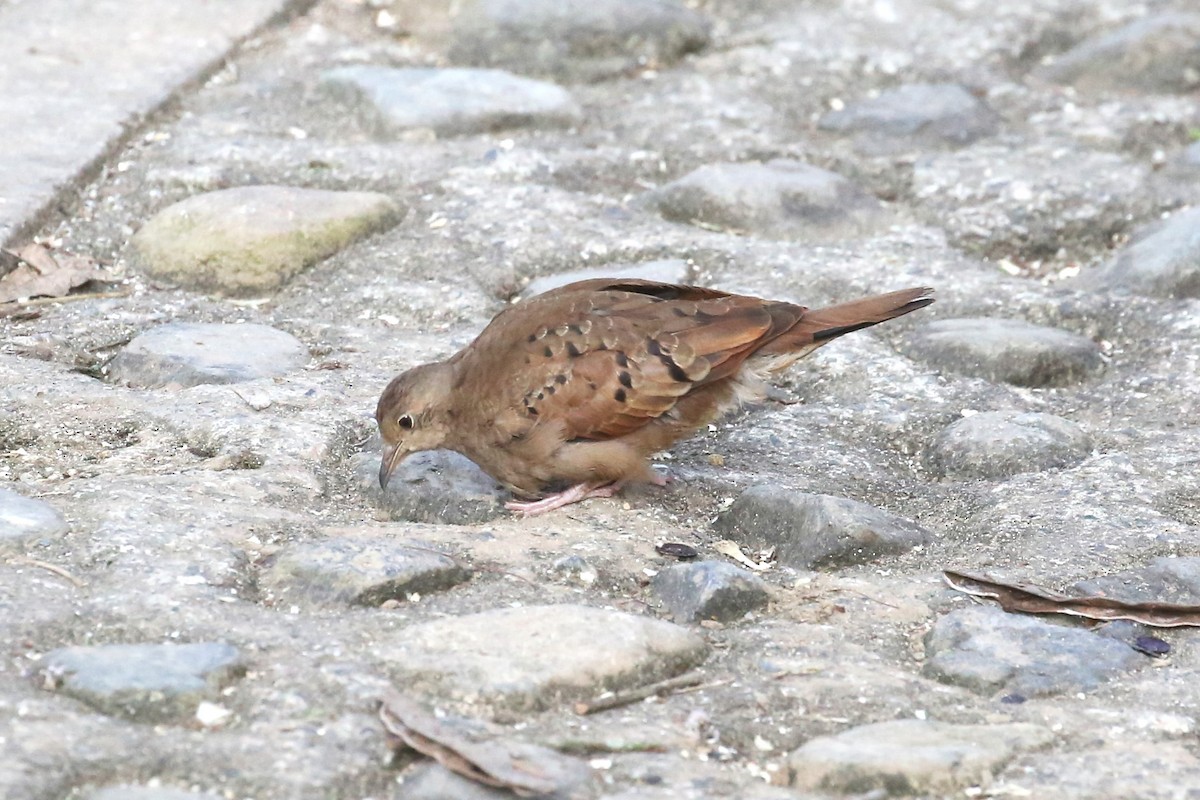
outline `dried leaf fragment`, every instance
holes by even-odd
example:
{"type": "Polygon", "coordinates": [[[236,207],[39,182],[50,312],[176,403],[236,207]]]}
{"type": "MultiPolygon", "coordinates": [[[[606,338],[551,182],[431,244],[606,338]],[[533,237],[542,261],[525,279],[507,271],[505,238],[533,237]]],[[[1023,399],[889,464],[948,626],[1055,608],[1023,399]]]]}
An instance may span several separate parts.
{"type": "Polygon", "coordinates": [[[12,251],[0,251],[0,261],[6,265],[7,271],[0,274],[0,304],[33,297],[64,297],[73,289],[90,281],[107,281],[112,277],[99,267],[93,259],[61,251],[54,251],[44,245],[31,243],[12,251]],[[15,259],[16,265],[8,269],[15,259]]]}
{"type": "Polygon", "coordinates": [[[752,570],[757,571],[765,571],[769,570],[773,567],[773,563],[768,561],[763,563],[757,562],[752,559],[743,552],[738,544],[730,540],[721,540],[711,545],[714,550],[742,564],[752,570]]]}
{"type": "Polygon", "coordinates": [[[947,570],[942,573],[947,584],[952,588],[970,595],[996,600],[1005,611],[1041,614],[1057,613],[1104,621],[1125,619],[1156,627],[1200,626],[1200,605],[1157,602],[1129,602],[1105,596],[1069,596],[1030,585],[1005,583],[982,575],[947,570]]]}
{"type": "Polygon", "coordinates": [[[521,796],[557,794],[567,796],[589,770],[584,762],[545,747],[509,740],[482,730],[465,720],[441,719],[426,711],[419,703],[392,690],[384,696],[379,712],[382,723],[396,746],[406,746],[435,760],[449,770],[487,786],[508,789],[521,796]]]}

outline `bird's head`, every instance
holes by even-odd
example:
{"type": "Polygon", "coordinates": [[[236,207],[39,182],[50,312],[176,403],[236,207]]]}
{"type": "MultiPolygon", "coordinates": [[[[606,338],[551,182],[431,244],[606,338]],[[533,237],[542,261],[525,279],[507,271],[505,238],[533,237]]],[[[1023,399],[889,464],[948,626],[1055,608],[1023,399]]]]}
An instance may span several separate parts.
{"type": "Polygon", "coordinates": [[[384,445],[379,474],[380,486],[385,489],[395,468],[410,453],[442,447],[449,431],[446,414],[451,391],[451,366],[443,362],[415,367],[394,378],[384,390],[377,404],[376,417],[384,445]]]}

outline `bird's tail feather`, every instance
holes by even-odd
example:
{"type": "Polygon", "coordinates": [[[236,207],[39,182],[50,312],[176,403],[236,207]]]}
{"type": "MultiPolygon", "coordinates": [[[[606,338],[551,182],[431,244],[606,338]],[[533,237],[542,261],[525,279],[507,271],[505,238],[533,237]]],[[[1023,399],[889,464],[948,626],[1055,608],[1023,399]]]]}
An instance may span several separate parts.
{"type": "Polygon", "coordinates": [[[934,301],[932,288],[922,287],[907,289],[860,299],[824,308],[808,311],[788,330],[760,350],[761,355],[783,354],[799,350],[810,350],[842,335],[878,324],[930,305],[934,301]]]}

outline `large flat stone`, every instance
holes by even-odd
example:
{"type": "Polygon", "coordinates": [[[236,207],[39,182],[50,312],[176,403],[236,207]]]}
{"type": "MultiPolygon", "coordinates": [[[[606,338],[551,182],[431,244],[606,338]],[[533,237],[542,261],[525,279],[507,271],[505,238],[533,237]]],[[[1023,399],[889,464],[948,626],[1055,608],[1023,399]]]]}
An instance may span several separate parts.
{"type": "Polygon", "coordinates": [[[308,360],[308,349],[298,339],[283,331],[259,324],[170,323],[150,330],[136,337],[117,354],[109,365],[109,377],[116,383],[139,388],[183,388],[203,384],[228,384],[281,375],[300,367],[308,360]]]}
{"type": "Polygon", "coordinates": [[[259,295],[275,291],[297,274],[361,238],[392,225],[403,216],[403,209],[386,195],[372,192],[331,191],[284,186],[242,186],[196,195],[157,212],[131,239],[136,262],[151,276],[195,290],[233,296],[259,295]]]}
{"type": "Polygon", "coordinates": [[[699,663],[706,655],[705,641],[685,628],[651,618],[583,606],[566,604],[499,609],[409,626],[375,649],[396,681],[406,686],[417,686],[455,700],[509,710],[542,710],[561,702],[592,697],[604,691],[631,687],[666,678],[699,663]]]}
{"type": "Polygon", "coordinates": [[[853,135],[864,140],[864,144],[879,144],[884,141],[923,146],[962,146],[995,132],[999,128],[1000,117],[980,100],[959,84],[908,84],[881,93],[875,97],[854,101],[842,109],[828,112],[818,121],[818,127],[824,130],[853,135]]]}
{"type": "Polygon", "coordinates": [[[926,456],[927,465],[938,475],[958,479],[982,478],[997,479],[1021,473],[1074,466],[1085,459],[1092,450],[1091,437],[1078,425],[1062,417],[1039,412],[997,411],[974,414],[956,421],[940,432],[926,456]]]}
{"type": "Polygon", "coordinates": [[[848,498],[797,492],[775,485],[758,485],[745,490],[713,524],[716,530],[757,548],[775,548],[775,555],[781,564],[804,569],[825,566],[868,562],[884,555],[902,553],[931,539],[930,532],[909,520],[848,498]]]}
{"type": "Polygon", "coordinates": [[[166,3],[127,3],[114,0],[41,0],[0,4],[0,51],[8,55],[0,61],[0,107],[11,110],[0,118],[0,246],[31,232],[54,212],[56,197],[90,175],[103,159],[138,128],[132,124],[167,102],[179,87],[216,68],[235,44],[284,10],[312,5],[309,0],[176,0],[166,3]]]}
{"type": "Polygon", "coordinates": [[[384,541],[356,540],[341,537],[293,545],[272,556],[258,583],[267,600],[277,605],[296,603],[318,605],[350,604],[376,606],[388,600],[403,600],[410,594],[424,594],[449,588],[468,579],[471,572],[448,556],[432,551],[384,541]]]}
{"type": "Polygon", "coordinates": [[[522,77],[501,70],[450,68],[398,68],[366,65],[342,67],[328,71],[322,77],[323,91],[336,101],[350,106],[374,134],[382,138],[391,138],[413,129],[428,129],[441,136],[467,135],[511,128],[561,127],[578,122],[581,111],[567,90],[554,84],[522,77]]]}
{"type": "Polygon", "coordinates": [[[649,194],[647,199],[666,219],[717,229],[781,239],[851,235],[869,230],[881,224],[885,216],[878,200],[856,184],[840,175],[803,162],[784,159],[776,159],[765,163],[716,163],[703,166],[649,194]]]}
{"type": "Polygon", "coordinates": [[[709,43],[709,24],[703,16],[679,4],[657,0],[467,0],[456,5],[450,55],[456,62],[484,66],[498,66],[529,74],[540,74],[568,80],[595,80],[649,65],[662,66],[709,43]]]}
{"type": "Polygon", "coordinates": [[[926,640],[928,658],[924,671],[929,676],[982,693],[1007,692],[1027,697],[1052,695],[1068,691],[1088,690],[1144,662],[1145,658],[1123,643],[1079,628],[1059,625],[1034,617],[1007,613],[993,606],[974,606],[953,611],[938,620],[926,640]]]}
{"type": "Polygon", "coordinates": [[[652,580],[653,591],[658,596],[677,622],[693,622],[701,620],[734,621],[767,604],[769,595],[766,583],[751,572],[726,562],[716,561],[702,561],[698,563],[673,565],[659,572],[652,580]]]}
{"type": "Polygon", "coordinates": [[[968,375],[1030,387],[1063,386],[1077,382],[1098,371],[1103,366],[1099,347],[1088,338],[1065,330],[1037,325],[1021,320],[998,318],[951,318],[925,323],[913,332],[907,346],[909,353],[935,366],[968,375]]]}
{"type": "Polygon", "coordinates": [[[1042,726],[1023,723],[983,725],[965,725],[913,719],[891,721],[859,726],[835,735],[813,738],[791,754],[788,762],[793,785],[801,788],[860,794],[882,791],[889,795],[949,795],[967,786],[988,784],[999,768],[1021,751],[1046,746],[1055,736],[1042,726]]]}
{"type": "Polygon", "coordinates": [[[204,642],[188,644],[128,644],[69,647],[49,652],[43,660],[43,670],[50,679],[58,681],[60,691],[85,702],[104,713],[146,722],[181,720],[192,714],[201,700],[217,698],[219,690],[244,671],[239,650],[225,643],[204,642]]]}

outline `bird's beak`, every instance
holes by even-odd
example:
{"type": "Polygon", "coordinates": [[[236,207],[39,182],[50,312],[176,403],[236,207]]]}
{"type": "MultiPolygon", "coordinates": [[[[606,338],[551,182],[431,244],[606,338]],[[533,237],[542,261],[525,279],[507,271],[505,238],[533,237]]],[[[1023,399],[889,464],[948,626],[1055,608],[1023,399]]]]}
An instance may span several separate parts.
{"type": "Polygon", "coordinates": [[[381,489],[386,489],[390,480],[392,474],[396,467],[409,452],[398,445],[392,446],[385,446],[382,455],[379,473],[379,482],[381,489]]]}

